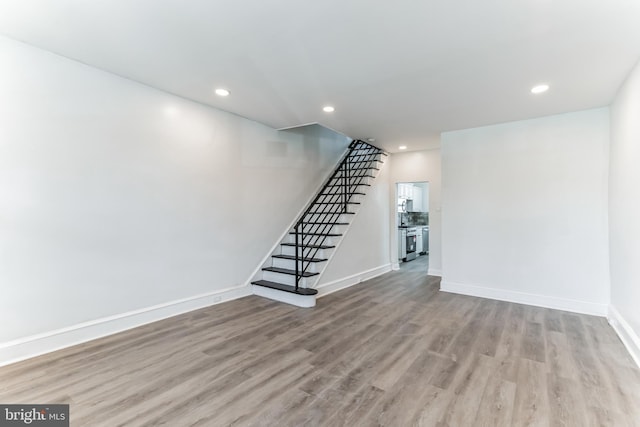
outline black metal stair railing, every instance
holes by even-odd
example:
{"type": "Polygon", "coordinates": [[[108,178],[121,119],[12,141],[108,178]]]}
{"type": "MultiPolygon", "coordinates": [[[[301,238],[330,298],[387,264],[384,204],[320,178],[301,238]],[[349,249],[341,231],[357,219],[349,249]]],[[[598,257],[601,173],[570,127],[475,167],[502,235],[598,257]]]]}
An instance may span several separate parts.
{"type": "Polygon", "coordinates": [[[366,142],[359,140],[354,140],[349,146],[348,151],[325,184],[294,226],[295,244],[295,290],[298,291],[300,280],[305,274],[320,250],[328,248],[324,244],[331,235],[330,230],[335,226],[342,215],[349,214],[349,205],[357,203],[352,201],[353,196],[358,194],[358,188],[365,183],[366,178],[373,177],[370,172],[377,169],[375,165],[380,161],[378,156],[387,154],[384,151],[366,142]]]}

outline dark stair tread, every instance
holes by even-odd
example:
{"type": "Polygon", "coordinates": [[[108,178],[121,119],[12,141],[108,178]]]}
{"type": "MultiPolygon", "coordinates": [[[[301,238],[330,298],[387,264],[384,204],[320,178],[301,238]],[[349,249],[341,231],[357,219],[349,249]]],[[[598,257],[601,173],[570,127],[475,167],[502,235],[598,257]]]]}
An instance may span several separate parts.
{"type": "MultiPolygon", "coordinates": [[[[375,178],[375,176],[366,174],[364,175],[353,175],[347,178],[350,178],[348,179],[363,178],[375,178]]],[[[335,179],[341,179],[344,177],[342,176],[336,176],[332,178],[335,179]]]]}
{"type": "MultiPolygon", "coordinates": [[[[266,267],[261,270],[266,271],[267,271],[284,274],[292,275],[296,275],[296,271],[292,269],[289,269],[277,267],[266,267]]],[[[301,277],[310,277],[315,276],[319,274],[318,272],[300,272],[297,274],[301,277]]]]}
{"type": "MultiPolygon", "coordinates": [[[[346,186],[355,186],[360,185],[359,183],[361,183],[365,184],[364,179],[364,178],[371,179],[376,178],[371,175],[365,175],[367,176],[362,175],[364,176],[356,176],[348,177],[349,181],[346,186]],[[358,184],[356,181],[357,180],[358,184]]],[[[341,176],[337,176],[333,178],[332,177],[331,182],[338,182],[341,184],[331,184],[334,185],[344,186],[343,177],[341,176]]]]}
{"type": "MultiPolygon", "coordinates": [[[[371,186],[371,184],[365,183],[360,183],[356,184],[351,184],[347,185],[350,187],[359,186],[371,186]]],[[[330,184],[325,187],[340,187],[345,186],[342,184],[330,184]]]]}
{"type": "MultiPolygon", "coordinates": [[[[340,192],[337,192],[333,193],[321,193],[320,196],[342,196],[342,193],[340,192]]],[[[351,195],[366,195],[366,193],[358,192],[352,192],[348,194],[351,195]]]]}
{"type": "MultiPolygon", "coordinates": [[[[346,203],[344,202],[315,202],[314,205],[320,204],[329,205],[340,204],[344,204],[346,203]]],[[[348,204],[358,205],[362,203],[358,202],[352,202],[348,201],[350,202],[345,202],[348,204]]]]}
{"type": "MultiPolygon", "coordinates": [[[[375,170],[380,170],[379,168],[371,166],[367,166],[369,167],[352,167],[348,169],[352,171],[359,170],[370,170],[368,169],[375,170]]],[[[340,172],[347,168],[342,168],[338,170],[340,171],[340,172]]]]}
{"type": "MultiPolygon", "coordinates": [[[[301,244],[297,246],[304,249],[310,248],[313,249],[331,249],[336,247],[333,245],[315,245],[301,244]]],[[[282,246],[287,246],[294,247],[297,245],[294,243],[281,243],[282,246]]]]}
{"type": "MultiPolygon", "coordinates": [[[[302,234],[305,236],[318,236],[337,237],[342,236],[342,234],[334,233],[316,233],[310,232],[312,233],[306,232],[301,233],[302,234]]],[[[291,235],[295,235],[297,233],[293,232],[288,233],[291,235]]]]}
{"type": "Polygon", "coordinates": [[[303,222],[303,225],[341,225],[339,226],[345,225],[349,225],[349,223],[345,222],[303,222]]]}
{"type": "MultiPolygon", "coordinates": [[[[324,193],[319,196],[325,200],[326,201],[318,201],[314,204],[324,204],[341,203],[345,203],[342,200],[336,201],[336,199],[343,199],[343,194],[341,193],[324,194],[324,193]]],[[[348,193],[348,199],[350,200],[354,193],[348,193]]],[[[354,202],[350,201],[347,203],[354,204],[361,204],[361,202],[354,202]]]]}
{"type": "Polygon", "coordinates": [[[319,292],[315,289],[307,288],[302,288],[300,287],[296,290],[294,286],[263,280],[252,282],[252,284],[278,290],[292,293],[302,295],[315,295],[319,292]]]}
{"type": "MultiPolygon", "coordinates": [[[[299,261],[308,262],[314,262],[314,263],[327,261],[329,259],[323,258],[299,258],[299,261]]],[[[274,255],[271,257],[281,259],[291,260],[295,261],[296,257],[292,255],[274,255]]]]}
{"type": "MultiPolygon", "coordinates": [[[[368,152],[364,153],[358,153],[360,154],[355,153],[351,153],[350,156],[352,158],[358,158],[358,157],[362,158],[366,156],[387,156],[387,154],[383,152],[368,152]]],[[[382,160],[377,160],[380,161],[382,160]]]]}
{"type": "Polygon", "coordinates": [[[345,214],[349,215],[356,214],[353,212],[333,212],[329,211],[325,212],[321,212],[313,211],[314,212],[309,212],[306,214],[313,215],[324,215],[341,214],[345,214]]]}
{"type": "Polygon", "coordinates": [[[379,155],[388,156],[388,154],[382,150],[378,151],[368,151],[366,150],[370,150],[366,148],[355,148],[353,152],[349,155],[354,156],[374,155],[379,155]],[[365,153],[360,154],[356,154],[357,151],[366,151],[365,153]]]}
{"type": "MultiPolygon", "coordinates": [[[[380,163],[384,163],[382,160],[374,158],[369,158],[371,159],[364,159],[350,160],[349,163],[353,165],[354,164],[360,164],[375,163],[373,162],[380,163]]],[[[356,156],[359,157],[361,156],[356,156]]]]}

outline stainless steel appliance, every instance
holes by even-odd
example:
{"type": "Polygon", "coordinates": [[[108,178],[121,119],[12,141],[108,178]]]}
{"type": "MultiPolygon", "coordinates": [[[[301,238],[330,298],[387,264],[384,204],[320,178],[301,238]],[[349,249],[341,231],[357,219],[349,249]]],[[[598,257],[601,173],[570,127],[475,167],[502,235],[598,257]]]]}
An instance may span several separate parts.
{"type": "Polygon", "coordinates": [[[429,226],[423,226],[422,229],[422,252],[420,252],[421,256],[429,253],[429,226]]]}
{"type": "Polygon", "coordinates": [[[398,212],[406,213],[409,212],[413,212],[413,200],[411,199],[399,199],[398,202],[398,212]]]}
{"type": "Polygon", "coordinates": [[[411,199],[406,199],[405,204],[405,212],[413,212],[413,200],[411,199]]]}
{"type": "Polygon", "coordinates": [[[414,259],[417,257],[416,250],[417,236],[417,231],[415,227],[410,227],[406,229],[406,255],[403,261],[409,261],[414,259]]]}

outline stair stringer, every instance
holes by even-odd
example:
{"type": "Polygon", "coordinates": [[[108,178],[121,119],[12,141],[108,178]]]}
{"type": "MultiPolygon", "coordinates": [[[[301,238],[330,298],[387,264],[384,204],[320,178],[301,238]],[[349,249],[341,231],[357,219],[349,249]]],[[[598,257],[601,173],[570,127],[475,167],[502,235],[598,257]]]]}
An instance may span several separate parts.
{"type": "MultiPolygon", "coordinates": [[[[262,276],[261,274],[262,268],[269,266],[271,257],[277,254],[281,243],[284,242],[290,231],[295,225],[299,217],[303,214],[318,192],[321,191],[325,183],[334,172],[335,168],[329,168],[325,175],[321,179],[319,184],[315,190],[295,215],[287,227],[283,232],[267,254],[258,265],[244,283],[244,286],[252,286],[251,282],[262,276]]],[[[347,147],[340,156],[340,162],[348,154],[349,148],[347,147]]],[[[257,287],[253,286],[254,290],[257,287]]]]}
{"type": "MultiPolygon", "coordinates": [[[[360,212],[366,205],[369,193],[366,190],[367,186],[362,186],[361,190],[365,195],[359,196],[361,201],[359,205],[354,205],[349,209],[355,214],[351,215],[347,215],[349,219],[348,225],[342,225],[343,229],[339,238],[332,238],[332,244],[334,248],[328,250],[330,254],[323,257],[328,259],[323,262],[319,274],[310,279],[305,279],[305,288],[315,289],[327,267],[333,258],[360,212]],[[307,287],[307,282],[312,282],[307,287]]],[[[315,307],[316,295],[300,295],[284,291],[266,288],[263,286],[252,285],[253,294],[276,300],[301,307],[315,307]]],[[[255,270],[249,283],[259,280],[264,277],[263,269],[272,265],[274,255],[278,255],[282,253],[282,244],[289,241],[289,236],[298,219],[304,211],[304,209],[297,214],[296,218],[284,232],[281,237],[273,247],[271,251],[263,260],[260,266],[255,270]]],[[[373,176],[370,180],[373,184],[386,165],[382,160],[383,152],[381,152],[377,161],[378,170],[371,170],[373,176]]],[[[348,155],[349,150],[347,150],[344,156],[348,155]]]]}

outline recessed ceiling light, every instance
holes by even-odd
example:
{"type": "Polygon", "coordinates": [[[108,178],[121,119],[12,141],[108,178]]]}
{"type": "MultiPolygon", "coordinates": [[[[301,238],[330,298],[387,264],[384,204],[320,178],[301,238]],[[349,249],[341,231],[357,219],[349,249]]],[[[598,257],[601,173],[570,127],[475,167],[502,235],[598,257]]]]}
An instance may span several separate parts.
{"type": "Polygon", "coordinates": [[[404,150],[408,148],[407,147],[406,145],[402,145],[398,147],[400,150],[404,150]]]}
{"type": "Polygon", "coordinates": [[[549,89],[549,85],[545,84],[535,85],[531,90],[531,93],[536,94],[542,93],[547,91],[549,89]]]}
{"type": "Polygon", "coordinates": [[[325,106],[324,108],[323,106],[323,111],[329,113],[336,111],[334,110],[336,109],[332,106],[325,106]]]}
{"type": "Polygon", "coordinates": [[[374,142],[377,140],[374,138],[368,138],[367,141],[370,142],[374,142]]]}
{"type": "Polygon", "coordinates": [[[230,93],[227,89],[221,88],[217,88],[219,89],[215,89],[215,93],[219,96],[225,97],[229,95],[230,93]]]}

